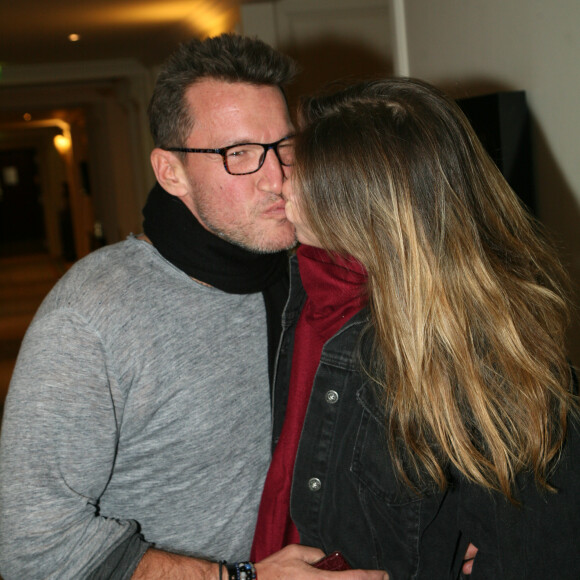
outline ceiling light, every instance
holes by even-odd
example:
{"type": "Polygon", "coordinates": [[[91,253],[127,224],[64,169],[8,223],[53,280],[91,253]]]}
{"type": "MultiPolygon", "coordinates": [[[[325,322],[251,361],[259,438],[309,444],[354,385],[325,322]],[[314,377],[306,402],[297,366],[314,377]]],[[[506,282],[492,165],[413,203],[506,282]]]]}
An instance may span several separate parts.
{"type": "Polygon", "coordinates": [[[54,145],[59,152],[59,153],[64,154],[70,150],[71,146],[71,142],[70,138],[63,136],[65,135],[57,134],[53,140],[54,145]]]}
{"type": "Polygon", "coordinates": [[[194,34],[204,37],[217,35],[223,32],[232,31],[239,18],[238,0],[135,0],[131,2],[122,2],[112,3],[109,9],[96,13],[87,13],[92,25],[96,22],[109,24],[130,23],[187,23],[192,30],[194,34]]]}
{"type": "Polygon", "coordinates": [[[73,33],[68,36],[69,41],[74,42],[78,42],[76,41],[80,40],[80,35],[75,33],[73,33]]]}

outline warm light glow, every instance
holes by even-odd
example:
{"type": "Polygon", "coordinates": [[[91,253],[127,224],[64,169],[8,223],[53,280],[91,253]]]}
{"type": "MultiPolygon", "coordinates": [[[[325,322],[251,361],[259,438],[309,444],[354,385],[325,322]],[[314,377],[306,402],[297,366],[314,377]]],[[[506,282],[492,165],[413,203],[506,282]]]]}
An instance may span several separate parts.
{"type": "Polygon", "coordinates": [[[65,137],[64,135],[59,134],[54,137],[53,142],[56,148],[61,154],[65,154],[70,150],[71,146],[71,140],[69,137],[65,137]]]}
{"type": "Polygon", "coordinates": [[[69,41],[74,42],[76,42],[80,40],[80,35],[75,33],[73,33],[68,36],[69,41]]]}
{"type": "Polygon", "coordinates": [[[25,113],[23,116],[24,121],[28,122],[32,120],[32,117],[30,113],[25,113]]]}
{"type": "Polygon", "coordinates": [[[227,8],[223,7],[220,9],[215,7],[215,2],[199,0],[197,4],[196,8],[187,19],[193,28],[198,30],[205,36],[216,36],[222,33],[232,31],[233,28],[238,18],[238,11],[232,7],[227,8]]]}
{"type": "Polygon", "coordinates": [[[165,22],[169,23],[188,22],[194,34],[199,34],[203,36],[213,36],[233,30],[239,17],[238,4],[236,0],[181,0],[148,2],[144,0],[141,4],[120,5],[112,6],[105,11],[86,11],[86,15],[91,22],[107,23],[113,25],[118,23],[127,24],[158,23],[165,22]]]}

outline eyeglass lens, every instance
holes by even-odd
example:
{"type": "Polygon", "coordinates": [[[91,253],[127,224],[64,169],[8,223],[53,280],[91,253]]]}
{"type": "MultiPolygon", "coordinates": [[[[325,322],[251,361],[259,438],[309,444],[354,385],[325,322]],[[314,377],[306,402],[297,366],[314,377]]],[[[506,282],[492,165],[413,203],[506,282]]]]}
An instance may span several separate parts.
{"type": "Polygon", "coordinates": [[[268,149],[274,149],[281,164],[286,166],[292,165],[294,157],[294,144],[292,140],[285,140],[269,147],[259,144],[248,144],[236,146],[229,148],[225,154],[225,160],[228,171],[232,174],[241,174],[255,172],[260,168],[264,161],[268,149]]]}

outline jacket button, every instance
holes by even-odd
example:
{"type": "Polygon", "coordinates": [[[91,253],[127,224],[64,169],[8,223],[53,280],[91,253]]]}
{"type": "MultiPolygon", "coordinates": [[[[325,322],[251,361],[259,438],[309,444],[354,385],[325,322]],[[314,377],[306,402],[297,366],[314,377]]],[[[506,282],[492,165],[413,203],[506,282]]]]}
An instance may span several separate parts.
{"type": "Polygon", "coordinates": [[[320,491],[321,487],[321,480],[315,477],[311,478],[308,482],[309,489],[314,492],[320,491]]]}
{"type": "Polygon", "coordinates": [[[325,395],[325,399],[328,404],[334,404],[338,401],[339,397],[338,393],[334,390],[328,390],[325,395]]]}

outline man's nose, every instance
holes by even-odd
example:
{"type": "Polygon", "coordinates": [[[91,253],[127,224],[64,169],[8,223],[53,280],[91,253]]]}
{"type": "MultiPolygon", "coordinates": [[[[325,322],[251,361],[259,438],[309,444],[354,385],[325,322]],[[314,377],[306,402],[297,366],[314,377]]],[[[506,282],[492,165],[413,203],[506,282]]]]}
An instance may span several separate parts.
{"type": "Polygon", "coordinates": [[[266,151],[263,165],[259,171],[260,175],[259,186],[262,190],[280,195],[282,191],[282,185],[284,181],[284,169],[273,147],[266,151]]]}

